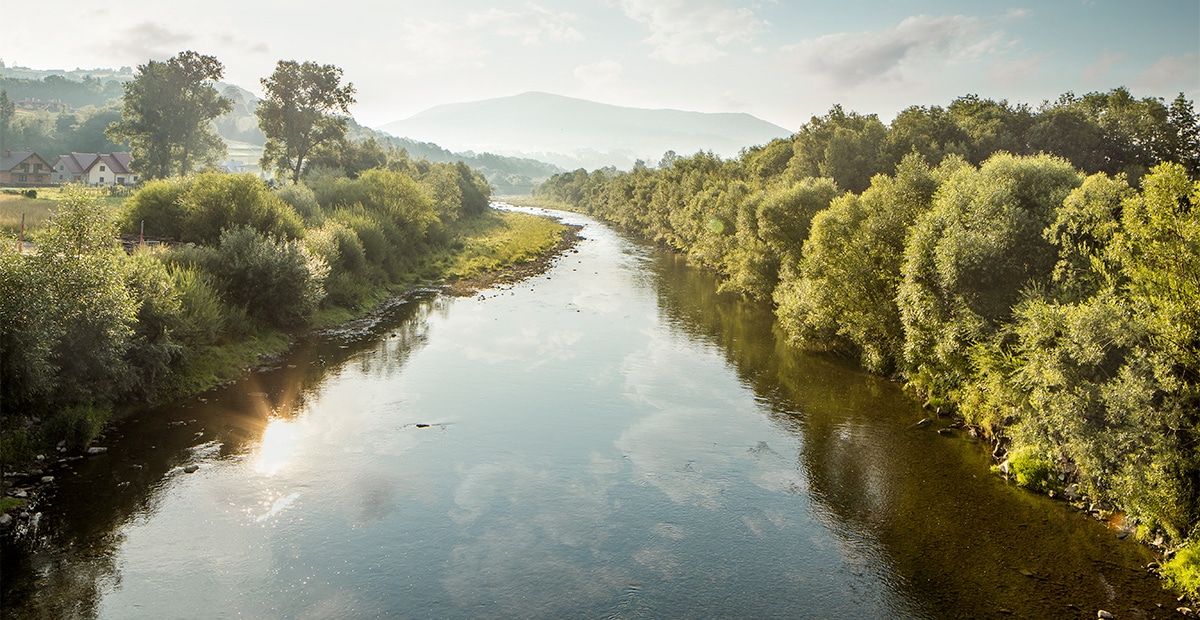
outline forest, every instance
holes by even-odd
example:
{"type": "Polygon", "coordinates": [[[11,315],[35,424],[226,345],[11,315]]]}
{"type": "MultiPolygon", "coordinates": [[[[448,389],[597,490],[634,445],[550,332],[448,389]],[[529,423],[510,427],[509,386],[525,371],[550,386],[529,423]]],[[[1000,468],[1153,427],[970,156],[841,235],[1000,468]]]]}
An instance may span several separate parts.
{"type": "Polygon", "coordinates": [[[1035,108],[966,95],[942,106],[914,106],[901,111],[890,124],[836,106],[792,135],[723,160],[703,151],[686,157],[668,152],[657,166],[561,173],[534,189],[537,202],[585,212],[676,250],[722,275],[722,290],[771,302],[787,339],[802,348],[856,358],[867,370],[898,380],[936,414],[958,416],[969,429],[995,443],[996,470],[1023,487],[1061,497],[1095,512],[1121,511],[1137,525],[1137,537],[1169,550],[1163,576],[1183,590],[1200,593],[1200,236],[1200,145],[1194,105],[1182,95],[1169,102],[1116,89],[1079,96],[1071,93],[1035,108]]]}

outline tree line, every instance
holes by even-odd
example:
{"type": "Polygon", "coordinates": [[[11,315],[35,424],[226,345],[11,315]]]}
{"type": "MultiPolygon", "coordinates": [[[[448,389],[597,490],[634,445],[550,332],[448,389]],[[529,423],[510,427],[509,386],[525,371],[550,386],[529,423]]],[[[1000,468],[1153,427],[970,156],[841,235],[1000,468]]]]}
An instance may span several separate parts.
{"type": "MultiPolygon", "coordinates": [[[[1002,468],[1024,486],[1127,512],[1141,538],[1175,546],[1196,539],[1200,523],[1200,148],[1193,104],[1181,95],[1169,104],[1120,89],[1079,97],[1069,94],[1036,110],[967,95],[946,107],[911,107],[889,124],[836,107],[792,135],[725,160],[703,152],[684,158],[669,152],[656,168],[563,173],[538,186],[534,196],[597,216],[676,249],[722,275],[721,289],[771,301],[786,335],[800,347],[855,356],[868,370],[900,380],[935,410],[960,415],[967,424],[995,441],[1002,468]]],[[[1199,554],[1180,553],[1191,568],[1166,568],[1196,594],[1199,554]]]]}

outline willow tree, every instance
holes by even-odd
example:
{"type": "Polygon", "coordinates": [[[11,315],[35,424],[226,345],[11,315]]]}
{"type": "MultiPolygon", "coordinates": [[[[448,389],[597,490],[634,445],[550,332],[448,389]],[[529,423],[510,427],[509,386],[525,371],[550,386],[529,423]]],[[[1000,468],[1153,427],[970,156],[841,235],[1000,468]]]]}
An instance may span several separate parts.
{"type": "Polygon", "coordinates": [[[346,135],[348,107],[355,102],[353,97],[355,90],[352,84],[341,85],[342,70],[334,65],[319,65],[313,62],[279,61],[274,72],[270,77],[260,80],[265,90],[265,95],[255,112],[259,120],[259,126],[267,138],[260,164],[264,170],[274,168],[280,178],[290,178],[293,183],[298,182],[306,160],[310,158],[316,146],[343,140],[346,135]]]}
{"type": "Polygon", "coordinates": [[[129,142],[135,168],[145,177],[153,179],[185,174],[202,165],[218,163],[226,151],[225,143],[210,125],[212,120],[230,111],[232,102],[218,94],[214,83],[222,77],[224,67],[216,58],[188,50],[165,61],[152,61],[138,67],[138,75],[124,86],[122,119],[108,128],[105,135],[115,143],[129,142]]]}

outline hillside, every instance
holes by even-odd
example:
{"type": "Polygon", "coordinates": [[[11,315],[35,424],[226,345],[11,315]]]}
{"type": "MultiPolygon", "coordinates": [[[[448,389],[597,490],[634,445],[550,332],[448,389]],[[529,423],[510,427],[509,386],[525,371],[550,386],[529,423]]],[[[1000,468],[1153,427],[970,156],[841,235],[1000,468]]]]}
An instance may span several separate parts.
{"type": "Polygon", "coordinates": [[[528,92],[517,96],[437,106],[407,119],[383,125],[381,129],[391,134],[421,141],[431,141],[455,151],[482,151],[546,161],[568,169],[613,166],[627,170],[639,159],[656,163],[666,151],[688,154],[703,150],[725,157],[735,156],[743,148],[766,143],[773,139],[790,135],[789,130],[743,113],[704,113],[665,109],[644,109],[616,106],[544,93],[528,92]]]}

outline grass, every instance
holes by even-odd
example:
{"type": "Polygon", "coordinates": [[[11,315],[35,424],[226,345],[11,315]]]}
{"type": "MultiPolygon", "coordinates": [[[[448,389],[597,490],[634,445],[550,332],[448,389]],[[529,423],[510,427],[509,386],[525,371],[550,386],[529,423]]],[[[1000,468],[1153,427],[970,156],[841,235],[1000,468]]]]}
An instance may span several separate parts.
{"type": "Polygon", "coordinates": [[[1193,598],[1200,597],[1200,542],[1192,542],[1178,551],[1173,557],[1162,565],[1161,573],[1171,587],[1193,598]]]}
{"type": "Polygon", "coordinates": [[[557,244],[563,231],[563,225],[551,219],[527,214],[504,211],[493,211],[486,215],[457,222],[452,231],[455,237],[455,250],[446,268],[446,276],[461,279],[472,278],[483,272],[534,260],[543,255],[557,244]]]}
{"type": "Polygon", "coordinates": [[[25,226],[27,238],[30,233],[44,227],[57,206],[57,202],[42,198],[39,191],[39,197],[35,199],[7,193],[0,193],[0,231],[17,235],[21,228],[22,215],[25,215],[25,226]]]}
{"type": "Polygon", "coordinates": [[[11,511],[15,512],[16,511],[24,508],[28,505],[28,501],[26,499],[11,497],[0,498],[0,514],[7,513],[11,511]]]}
{"type": "MultiPolygon", "coordinates": [[[[33,189],[37,192],[37,198],[30,198],[14,193],[9,193],[11,189],[0,191],[0,232],[16,235],[20,232],[22,215],[25,216],[26,239],[32,233],[44,228],[63,197],[64,186],[47,186],[35,188],[22,188],[18,191],[33,189]]],[[[113,209],[118,209],[124,201],[125,197],[111,194],[108,189],[93,188],[88,190],[102,197],[104,206],[113,209]]]]}

